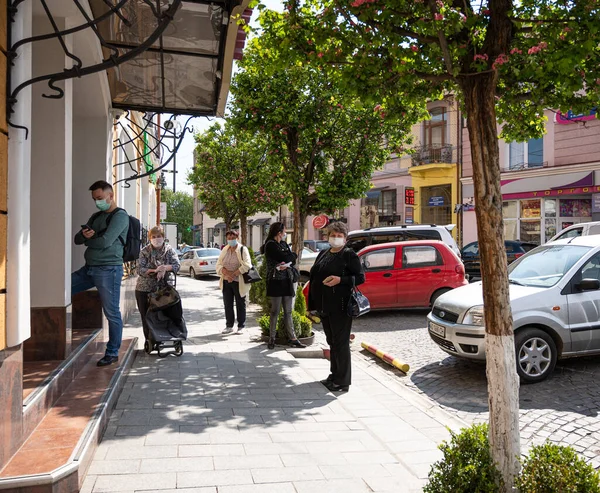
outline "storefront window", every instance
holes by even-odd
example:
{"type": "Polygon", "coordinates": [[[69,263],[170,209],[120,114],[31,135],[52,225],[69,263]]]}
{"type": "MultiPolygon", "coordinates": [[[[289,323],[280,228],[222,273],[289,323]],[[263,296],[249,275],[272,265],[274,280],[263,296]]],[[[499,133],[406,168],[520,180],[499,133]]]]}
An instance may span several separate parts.
{"type": "Polygon", "coordinates": [[[541,243],[541,228],[539,220],[520,220],[520,240],[524,242],[533,242],[539,244],[541,243]]]}
{"type": "Polygon", "coordinates": [[[591,199],[560,199],[560,217],[591,217],[591,199]]]}
{"type": "Polygon", "coordinates": [[[518,201],[514,200],[512,201],[507,201],[503,202],[503,217],[508,218],[517,218],[518,216],[518,201]]]}
{"type": "Polygon", "coordinates": [[[440,186],[426,187],[421,188],[421,207],[422,213],[421,224],[449,224],[452,220],[451,197],[451,185],[438,185],[440,186]]]}
{"type": "Polygon", "coordinates": [[[556,217],[557,204],[555,199],[545,199],[544,202],[544,213],[546,218],[555,217],[556,217]]]}
{"type": "Polygon", "coordinates": [[[556,219],[550,218],[546,218],[545,221],[545,240],[547,241],[555,235],[556,235],[557,230],[556,229],[556,219]]]}
{"type": "Polygon", "coordinates": [[[521,200],[521,218],[541,218],[541,199],[533,199],[531,200],[521,200]]]}
{"type": "Polygon", "coordinates": [[[504,222],[504,235],[506,240],[517,240],[517,220],[515,219],[505,219],[504,222]]]}

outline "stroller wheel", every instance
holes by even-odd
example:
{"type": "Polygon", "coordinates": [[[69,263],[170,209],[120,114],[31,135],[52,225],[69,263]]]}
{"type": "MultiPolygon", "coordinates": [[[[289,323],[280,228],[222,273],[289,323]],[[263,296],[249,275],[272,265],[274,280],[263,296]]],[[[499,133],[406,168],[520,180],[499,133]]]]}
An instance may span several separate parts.
{"type": "Polygon", "coordinates": [[[183,346],[182,341],[176,341],[174,345],[175,350],[174,354],[179,357],[180,356],[183,354],[183,346]]]}
{"type": "Polygon", "coordinates": [[[150,354],[152,352],[153,348],[153,346],[149,340],[145,340],[144,345],[144,351],[148,354],[150,354]]]}

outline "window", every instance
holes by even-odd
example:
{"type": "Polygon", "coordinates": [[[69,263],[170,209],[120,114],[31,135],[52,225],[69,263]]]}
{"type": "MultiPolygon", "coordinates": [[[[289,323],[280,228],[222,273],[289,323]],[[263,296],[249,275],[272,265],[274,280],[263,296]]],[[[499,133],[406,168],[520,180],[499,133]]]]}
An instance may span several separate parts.
{"type": "Polygon", "coordinates": [[[462,255],[465,256],[477,256],[479,253],[478,244],[479,243],[475,242],[470,244],[463,248],[462,255]]]}
{"type": "Polygon", "coordinates": [[[597,224],[590,226],[589,231],[589,235],[600,235],[600,224],[597,224]]]}
{"type": "Polygon", "coordinates": [[[596,254],[590,259],[584,265],[578,275],[579,280],[587,279],[591,279],[600,280],[600,254],[596,254]]]}
{"type": "Polygon", "coordinates": [[[446,144],[447,118],[446,108],[434,108],[430,112],[431,119],[423,122],[424,128],[423,144],[426,146],[440,146],[446,144]]]}
{"type": "Polygon", "coordinates": [[[578,237],[582,235],[583,230],[582,226],[578,228],[574,228],[564,233],[557,238],[557,240],[560,239],[564,239],[569,238],[578,237]]]}
{"type": "Polygon", "coordinates": [[[372,243],[370,244],[377,244],[388,243],[392,242],[403,241],[403,240],[400,234],[377,234],[372,236],[372,243]]]}
{"type": "Polygon", "coordinates": [[[193,258],[193,251],[188,251],[190,252],[187,252],[183,255],[182,260],[188,260],[193,258]]]}
{"type": "Polygon", "coordinates": [[[379,270],[383,270],[392,269],[394,265],[395,249],[391,248],[392,249],[384,249],[369,253],[364,255],[362,258],[365,269],[369,271],[379,270]]]}
{"type": "Polygon", "coordinates": [[[379,200],[378,211],[379,215],[390,216],[394,215],[396,212],[396,190],[384,190],[381,194],[379,200]]]}
{"type": "Polygon", "coordinates": [[[219,256],[221,252],[220,250],[212,248],[213,249],[206,249],[200,250],[196,250],[196,256],[202,258],[200,257],[204,257],[219,256]]]}
{"type": "Polygon", "coordinates": [[[439,265],[443,265],[442,259],[436,248],[429,246],[418,247],[416,246],[412,246],[403,248],[403,267],[406,268],[427,267],[439,265]]]}
{"type": "Polygon", "coordinates": [[[402,241],[423,240],[436,240],[441,241],[441,236],[439,232],[433,229],[427,230],[420,230],[408,229],[403,232],[403,236],[402,241]]]}
{"type": "Polygon", "coordinates": [[[352,249],[356,252],[360,251],[368,245],[368,238],[365,236],[355,236],[353,237],[348,239],[346,246],[352,249]]]}
{"type": "Polygon", "coordinates": [[[509,170],[537,167],[541,167],[543,164],[543,138],[539,139],[532,139],[527,142],[522,143],[516,142],[512,142],[508,144],[509,148],[509,170]]]}

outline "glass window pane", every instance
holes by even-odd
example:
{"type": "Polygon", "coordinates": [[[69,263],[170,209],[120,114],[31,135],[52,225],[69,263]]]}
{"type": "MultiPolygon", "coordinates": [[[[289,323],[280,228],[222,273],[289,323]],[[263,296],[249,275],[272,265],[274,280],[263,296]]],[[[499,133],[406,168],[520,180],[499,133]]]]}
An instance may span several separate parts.
{"type": "Polygon", "coordinates": [[[521,220],[520,225],[520,241],[531,242],[539,244],[541,243],[541,222],[538,220],[521,220]]]}
{"type": "Polygon", "coordinates": [[[400,234],[389,234],[385,235],[374,235],[372,238],[372,244],[378,244],[402,241],[401,236],[400,234]]]}
{"type": "Polygon", "coordinates": [[[403,248],[403,266],[406,268],[422,267],[439,265],[438,260],[439,255],[435,247],[425,246],[423,247],[407,247],[403,248]]]}
{"type": "Polygon", "coordinates": [[[211,111],[216,103],[215,90],[217,59],[201,58],[192,56],[164,54],[165,88],[165,105],[170,108],[211,111]]]}
{"type": "Polygon", "coordinates": [[[507,201],[503,202],[503,217],[506,218],[514,218],[518,217],[518,201],[514,200],[515,201],[507,201]]]}
{"type": "Polygon", "coordinates": [[[509,169],[518,169],[524,167],[524,143],[513,142],[509,144],[509,169]]]}
{"type": "Polygon", "coordinates": [[[374,270],[389,269],[393,268],[394,262],[395,253],[395,249],[387,249],[385,250],[381,250],[371,253],[364,255],[363,258],[364,265],[366,270],[374,270]]]}
{"type": "Polygon", "coordinates": [[[537,218],[541,217],[541,199],[533,199],[531,200],[521,200],[521,218],[537,218]]]}
{"type": "Polygon", "coordinates": [[[515,219],[511,219],[507,220],[504,220],[504,233],[505,239],[510,240],[517,240],[517,220],[515,219]]]}
{"type": "Polygon", "coordinates": [[[543,160],[543,138],[539,139],[533,139],[529,140],[528,145],[528,167],[542,166],[543,160]]]}
{"type": "Polygon", "coordinates": [[[548,241],[554,236],[555,236],[557,231],[556,226],[556,219],[547,219],[549,218],[545,219],[545,240],[548,241]]]}
{"type": "Polygon", "coordinates": [[[545,217],[556,217],[556,199],[545,199],[544,201],[544,205],[545,217]]]}

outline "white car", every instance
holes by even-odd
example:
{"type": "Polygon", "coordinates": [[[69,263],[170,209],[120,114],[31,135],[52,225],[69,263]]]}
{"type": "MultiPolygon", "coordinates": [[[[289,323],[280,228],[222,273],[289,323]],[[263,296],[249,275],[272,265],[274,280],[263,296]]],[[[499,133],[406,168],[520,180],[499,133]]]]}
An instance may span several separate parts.
{"type": "MultiPolygon", "coordinates": [[[[509,265],[510,294],[518,374],[524,382],[539,382],[552,373],[557,359],[600,354],[600,236],[592,235],[558,240],[535,248],[509,265]]],[[[428,328],[431,339],[444,351],[458,357],[481,360],[485,360],[485,322],[481,281],[445,293],[436,300],[428,317],[428,328]]]]}
{"type": "Polygon", "coordinates": [[[318,255],[318,252],[314,252],[308,248],[303,248],[301,259],[298,266],[298,270],[300,273],[300,281],[303,283],[309,281],[310,272],[318,255]]]}
{"type": "Polygon", "coordinates": [[[217,261],[221,253],[221,250],[213,248],[198,248],[184,253],[181,259],[181,264],[179,274],[188,274],[190,277],[197,278],[201,276],[212,275],[216,274],[216,267],[217,261]]]}
{"type": "Polygon", "coordinates": [[[580,223],[574,224],[564,229],[555,235],[550,241],[555,241],[561,239],[583,236],[596,235],[600,235],[600,221],[596,221],[594,222],[590,222],[580,223]]]}

